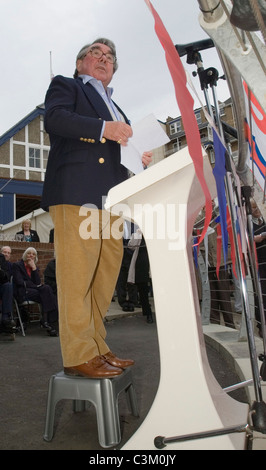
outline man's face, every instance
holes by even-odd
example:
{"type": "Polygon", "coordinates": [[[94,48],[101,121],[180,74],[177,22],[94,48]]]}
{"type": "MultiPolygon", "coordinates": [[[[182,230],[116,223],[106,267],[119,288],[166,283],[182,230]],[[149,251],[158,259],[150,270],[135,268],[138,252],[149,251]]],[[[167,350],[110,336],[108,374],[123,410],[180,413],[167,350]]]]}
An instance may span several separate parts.
{"type": "Polygon", "coordinates": [[[104,54],[111,53],[110,48],[104,44],[99,43],[95,43],[90,47],[88,52],[84,58],[77,61],[77,69],[79,74],[84,74],[89,75],[93,77],[102,82],[105,88],[107,87],[111,80],[113,75],[114,64],[110,63],[106,60],[106,56],[104,55],[99,59],[91,55],[89,51],[94,48],[101,50],[104,54]]]}
{"type": "Polygon", "coordinates": [[[252,216],[255,218],[260,218],[261,216],[261,212],[260,210],[256,204],[251,203],[252,212],[252,216]]]}
{"type": "Polygon", "coordinates": [[[5,257],[6,261],[9,261],[11,256],[11,250],[9,248],[3,247],[3,249],[1,251],[2,253],[5,257]]]}

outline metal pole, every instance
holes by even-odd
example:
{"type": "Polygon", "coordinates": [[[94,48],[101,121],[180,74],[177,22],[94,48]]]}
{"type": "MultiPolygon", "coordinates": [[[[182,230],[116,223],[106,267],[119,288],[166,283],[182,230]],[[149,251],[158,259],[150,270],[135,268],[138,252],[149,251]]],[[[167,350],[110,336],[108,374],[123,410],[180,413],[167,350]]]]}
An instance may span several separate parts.
{"type": "MultiPolygon", "coordinates": [[[[266,329],[264,307],[260,281],[259,280],[258,272],[256,266],[256,258],[254,244],[254,239],[252,219],[252,211],[250,202],[251,192],[251,187],[242,187],[242,193],[244,197],[246,205],[247,221],[247,230],[250,264],[252,277],[254,286],[255,294],[257,296],[258,302],[259,314],[261,322],[261,327],[263,343],[264,351],[264,357],[263,361],[265,364],[266,354],[266,329]]],[[[262,378],[265,382],[266,378],[265,372],[262,373],[262,370],[264,370],[264,364],[261,370],[262,378]]]]}
{"type": "MultiPolygon", "coordinates": [[[[236,225],[237,219],[235,211],[234,202],[232,199],[232,195],[234,190],[230,174],[227,170],[225,178],[225,186],[229,210],[231,216],[234,242],[236,249],[236,256],[238,271],[244,303],[244,310],[247,330],[247,334],[249,347],[252,371],[256,400],[258,401],[262,401],[262,395],[259,370],[257,360],[257,356],[253,330],[248,296],[246,282],[243,275],[241,267],[241,260],[238,247],[238,243],[236,229],[236,225]]],[[[216,81],[213,81],[211,85],[216,119],[216,124],[219,130],[220,136],[224,142],[224,137],[218,102],[216,92],[216,81]]],[[[231,159],[227,162],[231,168],[231,159]]]]}
{"type": "MultiPolygon", "coordinates": [[[[254,335],[248,298],[246,283],[242,272],[240,254],[239,252],[236,228],[236,217],[235,208],[231,196],[233,188],[231,176],[227,170],[225,180],[225,184],[227,195],[228,205],[232,221],[233,235],[236,250],[236,256],[238,268],[240,275],[244,305],[244,309],[247,331],[247,335],[250,354],[250,358],[253,378],[255,395],[256,399],[251,407],[253,424],[254,428],[262,433],[266,433],[266,405],[263,400],[257,357],[254,335]]],[[[219,110],[215,93],[212,94],[215,100],[215,109],[217,110],[216,119],[218,123],[218,127],[221,128],[221,123],[219,110]]],[[[231,166],[232,158],[226,162],[231,166]]]]}
{"type": "Polygon", "coordinates": [[[162,449],[168,444],[179,442],[183,442],[193,440],[206,438],[215,437],[232,433],[237,433],[246,432],[248,436],[252,434],[247,423],[242,425],[225,428],[214,430],[203,432],[179,436],[168,437],[158,436],[154,438],[154,444],[157,449],[162,449]]]}

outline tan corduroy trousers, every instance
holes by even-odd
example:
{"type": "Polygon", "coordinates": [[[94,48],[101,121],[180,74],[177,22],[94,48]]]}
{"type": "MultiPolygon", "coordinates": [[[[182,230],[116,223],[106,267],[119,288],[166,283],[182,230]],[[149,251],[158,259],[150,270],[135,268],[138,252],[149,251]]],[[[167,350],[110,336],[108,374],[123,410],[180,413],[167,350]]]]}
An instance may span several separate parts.
{"type": "Polygon", "coordinates": [[[68,367],[82,364],[96,356],[107,353],[110,349],[105,342],[106,332],[103,321],[113,296],[121,264],[123,254],[122,233],[122,220],[112,216],[108,212],[95,209],[88,211],[86,208],[72,205],[58,205],[50,207],[50,214],[54,223],[55,235],[54,239],[56,262],[56,274],[58,294],[59,318],[59,333],[64,367],[68,367]]]}

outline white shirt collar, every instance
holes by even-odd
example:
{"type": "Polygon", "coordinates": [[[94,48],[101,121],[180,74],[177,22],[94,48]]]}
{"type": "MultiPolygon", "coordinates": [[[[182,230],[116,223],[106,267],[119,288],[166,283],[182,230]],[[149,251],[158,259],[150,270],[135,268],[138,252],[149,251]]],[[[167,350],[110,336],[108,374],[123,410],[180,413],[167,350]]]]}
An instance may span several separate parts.
{"type": "Polygon", "coordinates": [[[79,75],[79,76],[82,80],[84,84],[85,84],[90,81],[95,87],[99,89],[99,88],[103,89],[106,93],[110,100],[113,93],[113,88],[111,87],[107,87],[105,91],[105,89],[101,81],[91,76],[84,74],[79,75]]]}

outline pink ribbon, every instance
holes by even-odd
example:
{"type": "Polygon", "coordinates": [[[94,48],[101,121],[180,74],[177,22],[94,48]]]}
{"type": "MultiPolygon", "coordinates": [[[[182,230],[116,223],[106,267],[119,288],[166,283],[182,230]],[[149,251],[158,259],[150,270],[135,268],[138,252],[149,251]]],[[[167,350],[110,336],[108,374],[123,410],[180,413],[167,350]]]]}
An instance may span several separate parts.
{"type": "Polygon", "coordinates": [[[204,228],[203,228],[200,239],[198,243],[200,244],[204,237],[211,220],[212,210],[212,199],[204,175],[202,150],[200,136],[198,127],[193,107],[194,101],[187,88],[186,74],[179,56],[175,47],[159,16],[149,0],[145,0],[145,1],[153,16],[155,21],[155,31],[165,51],[166,60],[173,82],[177,101],[181,114],[190,155],[194,164],[196,174],[200,183],[205,196],[205,207],[206,211],[204,228]]]}

